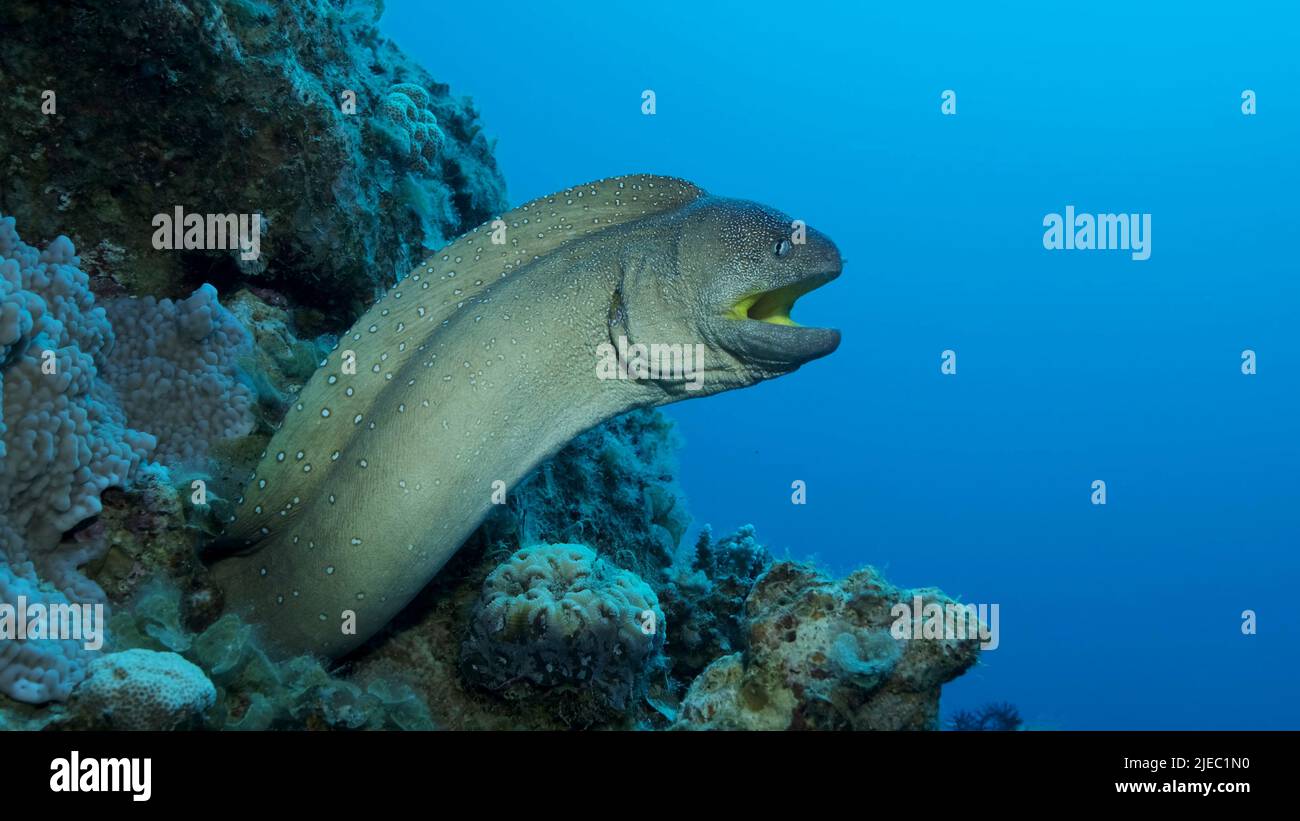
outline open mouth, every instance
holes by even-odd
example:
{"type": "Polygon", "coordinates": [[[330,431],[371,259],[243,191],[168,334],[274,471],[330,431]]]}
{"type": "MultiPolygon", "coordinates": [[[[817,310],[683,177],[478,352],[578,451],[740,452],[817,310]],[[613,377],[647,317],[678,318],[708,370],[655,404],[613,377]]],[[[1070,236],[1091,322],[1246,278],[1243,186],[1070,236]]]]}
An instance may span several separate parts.
{"type": "Polygon", "coordinates": [[[839,270],[814,275],[793,283],[770,290],[749,295],[736,302],[727,312],[727,316],[732,319],[751,320],[770,324],[794,327],[803,327],[791,318],[791,311],[797,299],[832,280],[838,276],[839,270]]]}

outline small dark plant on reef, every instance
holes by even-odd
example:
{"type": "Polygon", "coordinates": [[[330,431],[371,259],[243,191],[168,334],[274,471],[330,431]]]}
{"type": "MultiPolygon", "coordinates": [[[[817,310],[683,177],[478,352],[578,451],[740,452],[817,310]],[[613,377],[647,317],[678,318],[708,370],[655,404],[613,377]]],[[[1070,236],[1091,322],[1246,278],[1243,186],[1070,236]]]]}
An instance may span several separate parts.
{"type": "Polygon", "coordinates": [[[1008,703],[990,703],[974,711],[962,710],[953,715],[949,722],[949,729],[956,731],[1015,731],[1020,729],[1023,722],[1016,707],[1008,703]]]}

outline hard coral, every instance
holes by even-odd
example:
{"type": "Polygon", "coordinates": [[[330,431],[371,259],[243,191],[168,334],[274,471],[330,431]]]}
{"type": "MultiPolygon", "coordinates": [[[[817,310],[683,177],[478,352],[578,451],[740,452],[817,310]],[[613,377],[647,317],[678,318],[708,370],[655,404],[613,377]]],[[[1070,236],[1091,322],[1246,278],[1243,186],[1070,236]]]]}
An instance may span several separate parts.
{"type": "MultiPolygon", "coordinates": [[[[189,547],[173,490],[151,468],[149,487],[135,499],[156,502],[130,524],[119,514],[85,528],[78,527],[103,512],[102,494],[110,488],[130,485],[159,441],[136,427],[159,432],[163,443],[157,454],[170,461],[202,456],[212,442],[246,431],[250,395],[237,380],[235,359],[245,347],[245,334],[207,285],[183,302],[118,301],[108,313],[96,304],[72,243],[62,236],[41,253],[20,241],[12,218],[0,219],[0,603],[42,607],[106,603],[105,591],[81,569],[89,564],[111,579],[121,593],[138,581],[136,563],[155,569],[170,564],[189,547]],[[110,548],[130,540],[137,549],[114,555],[110,548]],[[159,528],[167,520],[165,540],[159,528]]],[[[77,638],[7,640],[0,643],[0,694],[31,703],[65,699],[84,675],[90,652],[77,638]]]]}
{"type": "Polygon", "coordinates": [[[90,664],[87,679],[75,690],[79,706],[91,715],[104,719],[113,729],[132,730],[172,730],[195,720],[216,701],[216,689],[201,669],[175,653],[133,649],[98,657],[90,664]]]}
{"type": "Polygon", "coordinates": [[[625,709],[640,690],[663,645],[666,626],[654,592],[635,575],[599,559],[593,551],[579,544],[536,545],[516,552],[487,578],[463,648],[462,668],[465,676],[480,686],[512,697],[524,697],[556,688],[598,693],[615,710],[625,709]]]}
{"type": "Polygon", "coordinates": [[[108,303],[107,312],[117,336],[117,344],[107,358],[103,372],[104,379],[113,386],[131,426],[151,432],[159,442],[153,458],[170,465],[191,464],[206,457],[211,442],[243,436],[252,429],[254,392],[242,382],[237,360],[252,349],[249,332],[219,303],[216,289],[206,283],[183,301],[123,298],[108,303]]]}
{"type": "MultiPolygon", "coordinates": [[[[78,569],[100,553],[97,545],[60,542],[64,533],[101,510],[100,494],[108,487],[125,483],[156,443],[151,435],[128,429],[111,391],[96,378],[106,350],[114,342],[113,330],[102,308],[96,307],[71,242],[60,236],[42,253],[20,241],[12,218],[0,218],[0,603],[43,607],[104,603],[104,592],[78,569]]],[[[13,639],[0,642],[0,693],[31,703],[65,699],[83,676],[89,653],[78,639],[13,639]]]]}
{"type": "Polygon", "coordinates": [[[96,380],[107,349],[114,344],[114,332],[103,309],[96,307],[72,244],[61,236],[42,253],[23,243],[16,233],[14,219],[0,217],[0,397],[4,398],[0,418],[0,516],[39,548],[49,549],[60,534],[99,511],[99,492],[124,480],[156,443],[151,436],[127,429],[112,393],[96,380]]]}
{"type": "Polygon", "coordinates": [[[392,87],[384,99],[381,108],[383,115],[395,126],[389,131],[403,155],[409,158],[412,168],[424,174],[431,173],[447,138],[439,126],[435,115],[429,110],[431,95],[421,86],[410,83],[401,83],[392,87]]]}

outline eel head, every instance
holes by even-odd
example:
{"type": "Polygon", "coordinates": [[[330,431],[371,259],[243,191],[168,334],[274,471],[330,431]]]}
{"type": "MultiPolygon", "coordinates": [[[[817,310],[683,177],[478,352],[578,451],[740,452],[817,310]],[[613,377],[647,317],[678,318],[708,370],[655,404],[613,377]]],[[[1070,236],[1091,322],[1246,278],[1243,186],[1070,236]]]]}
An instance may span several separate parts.
{"type": "Polygon", "coordinates": [[[703,375],[692,394],[681,394],[681,384],[663,383],[669,401],[742,387],[794,371],[807,362],[831,354],[840,344],[839,330],[802,326],[791,319],[791,310],[798,298],[838,277],[843,266],[839,251],[829,237],[770,208],[746,201],[704,195],[671,218],[672,246],[663,259],[648,262],[643,258],[624,264],[625,275],[611,315],[611,335],[624,334],[631,343],[704,344],[703,375]]]}

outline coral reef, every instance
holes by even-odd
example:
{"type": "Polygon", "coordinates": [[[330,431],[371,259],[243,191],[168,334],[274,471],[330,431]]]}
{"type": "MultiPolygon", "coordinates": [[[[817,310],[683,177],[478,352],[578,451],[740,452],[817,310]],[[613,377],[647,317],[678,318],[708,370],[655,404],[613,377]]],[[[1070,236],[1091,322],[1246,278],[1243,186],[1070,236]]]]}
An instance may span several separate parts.
{"type": "MultiPolygon", "coordinates": [[[[934,728],[941,685],[974,663],[974,642],[893,639],[889,606],[914,594],[946,602],[937,591],[898,591],[869,569],[835,582],[808,565],[773,561],[749,526],[717,540],[706,526],[696,544],[680,549],[691,518],[675,475],[677,436],[659,411],[637,410],[581,434],[519,485],[391,627],[336,668],[306,656],[276,661],[263,651],[256,629],[229,612],[195,551],[222,526],[251,466],[334,340],[330,334],[445,240],[504,210],[504,186],[473,110],[376,34],[377,3],[354,0],[129,0],[108,14],[16,0],[0,6],[0,29],[22,32],[1,49],[0,209],[20,213],[27,236],[49,241],[43,252],[22,243],[11,219],[0,219],[0,603],[113,605],[107,652],[96,656],[77,641],[0,641],[0,729],[79,728],[337,729],[772,728],[934,728]],[[157,250],[152,218],[180,206],[190,213],[258,213],[265,220],[259,257],[247,260],[235,249],[157,250]]],[[[957,714],[963,723],[991,726],[1009,713],[957,714]]]]}
{"type": "MultiPolygon", "coordinates": [[[[717,540],[707,528],[688,550],[677,549],[690,518],[674,475],[676,439],[670,422],[656,411],[636,411],[586,432],[523,482],[389,631],[335,672],[306,657],[275,663],[260,649],[254,629],[228,613],[194,552],[203,533],[213,534],[240,480],[332,339],[300,340],[293,315],[275,292],[242,290],[222,309],[207,289],[194,296],[202,339],[217,338],[198,368],[220,365],[216,378],[243,397],[254,420],[249,435],[208,442],[211,459],[187,472],[135,459],[130,468],[83,490],[95,500],[65,520],[33,502],[32,520],[51,521],[43,536],[64,573],[22,565],[24,589],[74,572],[78,587],[114,604],[113,647],[177,654],[201,670],[217,693],[195,725],[227,729],[424,727],[479,728],[644,727],[934,727],[939,686],[974,661],[974,648],[965,642],[897,642],[887,634],[889,605],[912,594],[894,589],[868,569],[837,583],[802,565],[774,563],[749,526],[717,540]],[[208,481],[207,505],[187,504],[189,480],[208,481]],[[652,609],[657,630],[646,637],[638,617],[652,609]],[[229,329],[236,324],[251,328],[252,345],[229,329]],[[246,384],[232,370],[236,363],[249,372],[246,384]]],[[[12,367],[54,314],[32,287],[38,282],[73,329],[91,326],[84,390],[100,399],[110,433],[140,437],[142,454],[153,442],[127,428],[112,387],[96,376],[96,363],[123,335],[93,303],[69,245],[61,241],[45,261],[20,243],[7,222],[4,313],[9,347],[0,374],[10,376],[12,367]]],[[[1,672],[26,686],[4,690],[30,701],[64,698],[83,675],[88,659],[76,649],[66,661],[24,657],[1,672]]],[[[0,727],[126,726],[77,692],[67,704],[36,709],[0,700],[0,727]]],[[[53,475],[51,450],[32,463],[4,459],[3,470],[27,463],[27,474],[53,475]]],[[[156,321],[184,328],[176,303],[156,321]]],[[[154,334],[150,322],[124,322],[132,336],[154,334]]],[[[130,307],[158,313],[162,304],[141,300],[130,307]]],[[[14,453],[13,424],[0,439],[14,453]]],[[[173,357],[183,380],[197,378],[173,357]]],[[[23,499],[20,483],[3,503],[23,499]]],[[[8,513],[5,525],[28,520],[8,513]]]]}
{"type": "Polygon", "coordinates": [[[253,349],[243,361],[243,369],[252,381],[264,427],[279,421],[291,401],[315,370],[335,340],[331,337],[322,337],[316,340],[299,338],[294,319],[285,300],[273,292],[242,289],[227,300],[226,307],[243,327],[250,330],[253,338],[253,349]]]}
{"type": "MultiPolygon", "coordinates": [[[[43,607],[104,603],[104,592],[81,573],[78,567],[97,557],[94,545],[61,542],[64,533],[101,510],[100,494],[108,487],[125,483],[155,444],[152,436],[128,429],[110,389],[95,377],[106,349],[114,343],[113,331],[103,310],[96,307],[71,242],[60,236],[42,253],[20,241],[12,218],[0,218],[0,603],[37,605],[43,607]]],[[[84,675],[89,652],[75,639],[12,639],[0,642],[0,693],[31,703],[65,698],[84,675]]]]}
{"type": "Polygon", "coordinates": [[[657,410],[637,410],[606,422],[578,436],[510,493],[509,504],[498,509],[480,528],[478,538],[486,544],[578,543],[592,547],[599,554],[653,582],[674,560],[677,548],[691,520],[684,494],[674,478],[677,470],[676,451],[680,444],[670,420],[657,410]]]}
{"type": "Polygon", "coordinates": [[[598,558],[594,551],[579,544],[534,545],[517,551],[487,577],[463,647],[462,668],[468,681],[508,697],[526,697],[538,690],[573,693],[606,701],[615,710],[624,710],[644,687],[644,682],[663,645],[666,624],[655,594],[641,579],[598,558]]]}
{"type": "Polygon", "coordinates": [[[103,309],[96,306],[72,243],[60,236],[42,253],[24,243],[17,234],[13,217],[0,218],[0,372],[0,388],[4,399],[0,445],[6,494],[0,505],[4,520],[39,550],[99,509],[99,495],[105,487],[123,482],[155,444],[152,436],[125,429],[124,418],[111,393],[96,378],[105,353],[114,343],[113,330],[103,309]]]}
{"type": "Polygon", "coordinates": [[[919,596],[928,604],[951,602],[936,590],[901,590],[890,585],[872,567],[859,570],[838,583],[808,565],[784,561],[771,565],[757,581],[745,601],[745,650],[716,659],[692,684],[682,704],[676,727],[683,729],[937,729],[940,687],[973,665],[978,655],[979,639],[897,639],[891,634],[892,606],[919,596]]]}
{"type": "Polygon", "coordinates": [[[191,723],[216,702],[216,689],[202,670],[175,653],[133,649],[96,657],[89,666],[87,677],[77,688],[76,697],[84,710],[105,720],[111,728],[126,730],[172,730],[191,723]]]}
{"type": "Polygon", "coordinates": [[[160,730],[180,728],[246,730],[283,729],[433,729],[435,725],[424,702],[410,686],[381,676],[371,676],[362,684],[328,671],[318,660],[304,656],[278,662],[271,660],[262,649],[253,628],[229,613],[195,630],[194,593],[180,590],[161,575],[138,588],[133,596],[113,612],[111,630],[114,652],[100,655],[88,664],[89,676],[74,689],[66,702],[32,706],[0,698],[0,729],[137,729],[160,730]]]}
{"type": "MultiPolygon", "coordinates": [[[[210,443],[247,432],[252,393],[238,381],[236,359],[246,348],[245,330],[217,303],[215,291],[206,285],[184,302],[118,301],[111,314],[121,322],[122,335],[95,300],[71,241],[60,236],[42,253],[20,241],[12,218],[0,219],[0,603],[34,605],[107,604],[106,592],[81,569],[104,570],[122,595],[146,573],[162,567],[193,572],[193,536],[182,533],[186,525],[169,474],[144,462],[150,455],[191,461],[207,453],[210,443]],[[128,492],[144,505],[131,515],[120,506],[104,517],[104,497],[110,488],[127,488],[141,472],[149,476],[128,492]],[[163,449],[152,431],[162,433],[163,449]]],[[[0,693],[30,703],[65,699],[84,675],[89,652],[78,641],[49,638],[0,642],[0,693]]]]}
{"type": "Polygon", "coordinates": [[[205,280],[227,293],[246,281],[290,293],[296,304],[323,308],[344,326],[379,289],[406,275],[426,253],[504,209],[504,185],[475,111],[379,35],[375,22],[383,6],[374,0],[309,0],[281,3],[247,0],[128,0],[103,14],[37,0],[13,0],[0,6],[0,27],[11,34],[0,51],[0,72],[8,86],[0,101],[0,209],[20,215],[28,236],[49,239],[64,230],[82,247],[97,293],[181,298],[205,280]],[[245,260],[237,250],[156,251],[152,218],[178,207],[195,214],[261,214],[264,228],[259,258],[245,260]]]}
{"type": "MultiPolygon", "coordinates": [[[[333,729],[433,729],[426,706],[409,687],[381,678],[372,679],[365,687],[331,674],[319,661],[305,656],[278,662],[271,660],[261,648],[254,629],[232,614],[224,615],[202,630],[194,631],[187,624],[188,597],[170,584],[158,582],[142,587],[129,608],[120,608],[112,620],[116,645],[181,656],[211,681],[215,691],[198,724],[209,729],[254,730],[296,728],[333,729]]],[[[63,720],[72,726],[83,726],[95,718],[95,705],[83,702],[78,688],[63,720]]]]}
{"type": "Polygon", "coordinates": [[[395,128],[390,131],[391,138],[397,143],[411,162],[412,167],[423,175],[433,173],[438,156],[446,142],[446,136],[438,125],[437,118],[430,109],[432,102],[431,95],[421,86],[410,83],[401,83],[392,87],[384,99],[381,107],[383,114],[395,128]]]}
{"type": "Polygon", "coordinates": [[[216,289],[205,283],[189,297],[173,303],[170,299],[121,298],[110,301],[105,307],[118,341],[104,363],[101,376],[114,390],[130,427],[148,431],[158,439],[153,459],[168,465],[195,464],[207,457],[210,442],[243,436],[252,430],[254,392],[240,381],[238,362],[252,347],[248,332],[218,301],[216,289]]]}
{"type": "Polygon", "coordinates": [[[84,573],[105,591],[109,602],[115,607],[132,601],[139,590],[160,578],[168,579],[185,591],[187,623],[194,629],[204,628],[220,615],[221,603],[219,594],[207,582],[206,572],[195,550],[197,540],[201,537],[209,509],[220,501],[210,493],[207,508],[187,503],[172,471],[154,463],[147,463],[137,470],[126,487],[106,489],[101,497],[102,509],[99,515],[70,535],[68,539],[90,544],[97,557],[85,564],[84,573]]]}
{"type": "Polygon", "coordinates": [[[699,535],[693,554],[687,552],[669,572],[669,580],[660,593],[669,621],[673,626],[672,640],[667,647],[674,675],[687,682],[699,674],[715,659],[743,648],[745,639],[744,602],[758,577],[773,562],[770,554],[757,540],[753,525],[745,525],[735,533],[714,541],[710,527],[705,526],[699,535]]]}

